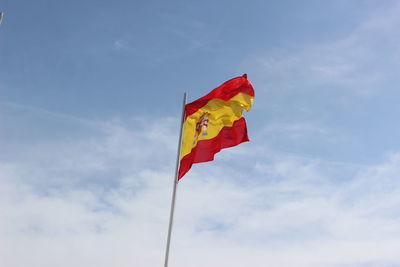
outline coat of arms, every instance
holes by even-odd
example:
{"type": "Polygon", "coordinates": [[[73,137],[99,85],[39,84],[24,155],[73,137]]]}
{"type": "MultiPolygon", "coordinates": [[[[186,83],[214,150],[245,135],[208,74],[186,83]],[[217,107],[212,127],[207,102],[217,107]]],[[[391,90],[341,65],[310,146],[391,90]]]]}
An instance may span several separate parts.
{"type": "Polygon", "coordinates": [[[209,113],[207,112],[203,114],[202,114],[198,121],[196,125],[196,131],[194,136],[194,140],[193,143],[195,143],[200,135],[204,135],[203,136],[208,134],[207,131],[208,124],[209,118],[209,113]]]}

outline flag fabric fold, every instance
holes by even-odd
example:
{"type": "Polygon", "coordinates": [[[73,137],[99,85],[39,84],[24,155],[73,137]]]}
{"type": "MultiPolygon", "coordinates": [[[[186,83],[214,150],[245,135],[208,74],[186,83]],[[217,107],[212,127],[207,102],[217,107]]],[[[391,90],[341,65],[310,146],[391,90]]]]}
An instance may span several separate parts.
{"type": "Polygon", "coordinates": [[[249,141],[247,131],[246,122],[242,114],[244,109],[250,111],[254,97],[254,89],[246,74],[243,75],[232,79],[219,86],[203,97],[190,103],[185,105],[185,117],[183,129],[182,147],[180,157],[180,166],[178,176],[180,180],[189,170],[193,163],[198,163],[214,160],[214,155],[222,149],[238,145],[243,142],[249,141]]]}

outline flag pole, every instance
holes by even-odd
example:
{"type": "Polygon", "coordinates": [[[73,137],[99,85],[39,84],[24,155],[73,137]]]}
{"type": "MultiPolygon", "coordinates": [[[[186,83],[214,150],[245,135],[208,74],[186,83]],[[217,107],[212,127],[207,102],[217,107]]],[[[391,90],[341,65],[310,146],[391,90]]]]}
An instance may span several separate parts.
{"type": "Polygon", "coordinates": [[[178,181],[178,176],[180,159],[182,140],[183,128],[183,124],[185,117],[185,107],[187,99],[187,94],[185,91],[183,98],[183,103],[181,119],[180,130],[179,138],[177,155],[176,164],[175,175],[173,184],[173,188],[171,205],[169,223],[168,233],[167,240],[165,258],[164,267],[168,267],[169,254],[171,237],[172,228],[174,215],[175,203],[176,197],[176,193],[178,181]]]}

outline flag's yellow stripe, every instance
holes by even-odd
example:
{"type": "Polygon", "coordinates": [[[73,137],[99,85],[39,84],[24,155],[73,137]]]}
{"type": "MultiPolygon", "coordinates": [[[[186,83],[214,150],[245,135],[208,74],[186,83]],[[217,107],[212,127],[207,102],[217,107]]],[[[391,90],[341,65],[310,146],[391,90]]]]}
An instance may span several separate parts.
{"type": "Polygon", "coordinates": [[[252,103],[254,97],[244,93],[239,93],[227,101],[219,99],[212,99],[204,106],[194,113],[187,117],[184,123],[184,129],[181,154],[180,158],[182,158],[191,152],[192,148],[196,146],[198,141],[210,139],[216,137],[223,127],[231,127],[235,121],[241,118],[242,116],[243,109],[250,110],[252,103]],[[206,113],[208,113],[208,120],[206,134],[201,133],[197,136],[196,131],[196,127],[201,118],[206,113]]]}

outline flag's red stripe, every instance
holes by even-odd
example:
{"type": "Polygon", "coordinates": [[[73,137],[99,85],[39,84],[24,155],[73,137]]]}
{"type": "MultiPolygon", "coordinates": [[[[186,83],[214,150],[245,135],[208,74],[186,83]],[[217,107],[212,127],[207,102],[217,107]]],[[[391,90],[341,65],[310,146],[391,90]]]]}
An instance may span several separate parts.
{"type": "Polygon", "coordinates": [[[211,161],[214,159],[214,155],[222,149],[234,146],[239,144],[243,142],[249,141],[246,124],[244,117],[243,117],[238,120],[230,127],[223,127],[217,136],[211,139],[198,141],[197,145],[192,149],[191,153],[188,154],[181,159],[179,172],[178,179],[180,179],[188,172],[191,167],[193,163],[198,163],[202,162],[211,161]]]}
{"type": "Polygon", "coordinates": [[[253,87],[251,83],[247,78],[246,74],[242,75],[244,76],[240,76],[227,81],[218,87],[214,89],[208,94],[197,100],[186,105],[185,110],[185,118],[191,115],[196,112],[202,107],[206,105],[210,100],[216,98],[221,99],[227,101],[236,95],[240,93],[245,93],[251,96],[254,96],[254,91],[253,87]]]}

